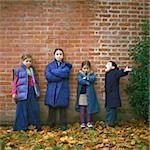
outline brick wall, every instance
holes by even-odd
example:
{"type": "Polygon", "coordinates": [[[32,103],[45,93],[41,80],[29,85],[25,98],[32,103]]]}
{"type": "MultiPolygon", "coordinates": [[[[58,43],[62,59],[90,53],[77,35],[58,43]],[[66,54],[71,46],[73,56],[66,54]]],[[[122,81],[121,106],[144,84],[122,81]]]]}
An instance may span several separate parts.
{"type": "MultiPolygon", "coordinates": [[[[140,36],[141,32],[139,25],[141,18],[148,14],[148,10],[149,3],[144,0],[119,0],[115,1],[111,0],[31,0],[0,0],[0,125],[7,122],[12,123],[15,115],[15,104],[11,98],[11,82],[12,78],[11,73],[11,68],[19,66],[20,62],[20,58],[23,52],[29,52],[33,55],[34,61],[33,63],[36,70],[41,94],[39,99],[41,115],[41,121],[45,121],[47,116],[47,107],[45,106],[43,101],[46,87],[46,81],[43,73],[46,65],[53,57],[53,52],[56,47],[59,47],[63,49],[65,53],[65,59],[73,64],[73,68],[70,77],[70,105],[68,111],[69,122],[79,121],[79,114],[74,111],[74,107],[76,96],[76,74],[80,68],[82,60],[90,60],[92,64],[92,67],[97,76],[96,86],[96,91],[100,101],[101,107],[101,113],[97,114],[98,119],[104,118],[104,74],[105,65],[108,60],[113,60],[117,62],[121,68],[128,64],[132,64],[132,62],[129,58],[127,50],[135,44],[135,37],[140,36]]],[[[120,114],[126,115],[125,119],[132,117],[131,109],[128,103],[126,94],[125,94],[124,89],[127,82],[127,77],[121,79],[121,93],[123,105],[120,114]]]]}

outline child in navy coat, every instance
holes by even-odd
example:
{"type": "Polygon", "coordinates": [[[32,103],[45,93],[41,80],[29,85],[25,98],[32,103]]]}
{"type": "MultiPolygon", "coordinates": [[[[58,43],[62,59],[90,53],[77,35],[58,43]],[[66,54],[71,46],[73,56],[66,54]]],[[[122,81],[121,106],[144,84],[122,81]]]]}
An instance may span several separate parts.
{"type": "Polygon", "coordinates": [[[120,77],[126,76],[128,73],[128,72],[132,70],[132,69],[127,66],[125,69],[120,69],[118,68],[116,63],[112,61],[109,61],[106,65],[105,83],[105,105],[106,111],[105,124],[109,126],[115,126],[115,125],[117,121],[117,108],[120,107],[121,107],[121,101],[119,91],[119,81],[120,77]]]}

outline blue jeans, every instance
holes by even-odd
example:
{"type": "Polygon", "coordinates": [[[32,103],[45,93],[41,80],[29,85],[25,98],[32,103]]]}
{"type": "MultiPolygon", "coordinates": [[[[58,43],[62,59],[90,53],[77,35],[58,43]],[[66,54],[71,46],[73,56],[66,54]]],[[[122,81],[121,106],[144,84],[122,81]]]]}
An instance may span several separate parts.
{"type": "Polygon", "coordinates": [[[117,120],[117,108],[110,108],[106,107],[106,112],[105,123],[111,126],[114,126],[116,124],[117,120]]]}

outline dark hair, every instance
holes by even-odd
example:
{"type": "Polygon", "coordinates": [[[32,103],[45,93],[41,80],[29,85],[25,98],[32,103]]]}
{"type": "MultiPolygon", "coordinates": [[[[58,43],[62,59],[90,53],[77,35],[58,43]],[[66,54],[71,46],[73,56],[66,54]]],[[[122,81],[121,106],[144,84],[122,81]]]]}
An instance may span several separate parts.
{"type": "Polygon", "coordinates": [[[112,63],[112,67],[113,65],[116,69],[117,68],[117,64],[113,61],[108,61],[112,63]]]}
{"type": "Polygon", "coordinates": [[[24,53],[21,58],[24,62],[25,59],[31,58],[32,60],[32,55],[28,53],[24,53]]]}
{"type": "Polygon", "coordinates": [[[59,50],[62,51],[63,55],[64,54],[63,50],[60,48],[56,48],[54,51],[54,55],[56,52],[57,51],[59,50]]]}
{"type": "Polygon", "coordinates": [[[81,67],[84,67],[85,65],[89,67],[91,67],[91,65],[90,61],[83,61],[81,67]]]}

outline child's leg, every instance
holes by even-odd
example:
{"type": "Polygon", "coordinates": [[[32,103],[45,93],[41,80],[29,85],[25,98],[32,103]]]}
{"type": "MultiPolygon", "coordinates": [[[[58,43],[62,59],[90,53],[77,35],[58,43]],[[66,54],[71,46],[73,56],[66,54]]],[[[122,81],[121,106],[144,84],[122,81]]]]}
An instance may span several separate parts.
{"type": "Polygon", "coordinates": [[[91,122],[92,122],[92,118],[90,113],[88,112],[87,107],[86,105],[86,111],[87,123],[87,127],[92,128],[93,126],[91,122]]]}
{"type": "Polygon", "coordinates": [[[87,123],[91,123],[92,120],[91,115],[89,112],[88,114],[87,107],[86,105],[86,113],[87,123]]]}
{"type": "Polygon", "coordinates": [[[106,108],[106,116],[105,120],[106,124],[111,125],[109,126],[114,126],[117,120],[117,108],[106,108]]]}
{"type": "Polygon", "coordinates": [[[81,125],[83,123],[85,123],[85,119],[83,118],[85,118],[85,114],[86,106],[84,106],[80,105],[80,121],[81,125]]]}
{"type": "Polygon", "coordinates": [[[61,127],[66,127],[67,125],[67,113],[66,108],[60,107],[59,110],[60,123],[61,127]]]}
{"type": "Polygon", "coordinates": [[[115,108],[114,111],[114,118],[113,116],[114,120],[114,124],[117,124],[117,108],[115,108]]]}
{"type": "Polygon", "coordinates": [[[54,127],[55,126],[56,120],[57,109],[50,106],[47,108],[49,108],[48,117],[47,121],[49,126],[52,127],[54,127]]]}
{"type": "Polygon", "coordinates": [[[39,107],[37,99],[35,94],[34,89],[33,87],[29,87],[28,97],[27,101],[28,105],[27,110],[28,108],[27,114],[28,112],[28,124],[30,124],[35,125],[37,129],[40,129],[41,127],[39,119],[39,107]]]}
{"type": "Polygon", "coordinates": [[[28,122],[27,111],[27,101],[19,101],[18,103],[17,101],[16,108],[16,115],[15,120],[13,126],[13,130],[27,130],[28,126],[28,122]]]}

